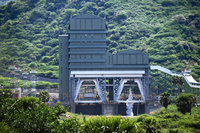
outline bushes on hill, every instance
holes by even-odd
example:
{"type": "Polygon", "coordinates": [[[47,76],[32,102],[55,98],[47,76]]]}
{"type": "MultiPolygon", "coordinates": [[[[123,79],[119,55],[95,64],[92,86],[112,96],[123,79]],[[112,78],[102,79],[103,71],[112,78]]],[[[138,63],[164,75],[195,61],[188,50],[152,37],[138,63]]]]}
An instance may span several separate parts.
{"type": "MultiPolygon", "coordinates": [[[[138,50],[142,50],[150,54],[151,62],[174,69],[176,71],[189,66],[190,67],[199,64],[199,42],[198,32],[199,26],[199,0],[152,0],[154,1],[140,0],[124,0],[120,1],[112,0],[73,0],[69,1],[63,0],[16,0],[0,7],[0,37],[1,43],[0,48],[0,52],[2,59],[0,59],[1,71],[6,71],[10,63],[21,64],[21,68],[26,68],[29,66],[35,66],[39,67],[42,63],[47,65],[47,69],[51,67],[49,65],[58,66],[58,34],[66,34],[68,31],[69,22],[70,18],[89,12],[95,15],[105,18],[108,26],[108,51],[115,52],[131,48],[138,50]],[[176,47],[176,42],[178,45],[180,41],[188,42],[188,48],[191,48],[192,54],[183,47],[183,48],[176,47]],[[171,56],[176,56],[176,58],[171,58],[171,56]],[[172,18],[176,21],[173,21],[169,18],[172,18]],[[36,65],[30,62],[38,63],[36,65]],[[185,63],[181,62],[185,59],[185,63]],[[182,68],[178,66],[182,64],[182,68]],[[127,28],[120,28],[124,26],[127,28]],[[116,33],[120,33],[120,36],[116,33]]],[[[58,78],[57,74],[59,69],[53,71],[54,75],[49,76],[52,78],[58,78]]],[[[198,75],[192,74],[196,80],[198,79],[198,75]]],[[[39,68],[38,73],[45,71],[39,68]]],[[[200,71],[193,69],[194,74],[200,71]]]]}
{"type": "Polygon", "coordinates": [[[119,23],[119,21],[127,19],[128,15],[124,13],[122,13],[116,16],[116,19],[119,23]]]}
{"type": "Polygon", "coordinates": [[[182,15],[176,15],[171,18],[176,22],[181,23],[181,24],[186,22],[186,18],[182,15]]]}
{"type": "Polygon", "coordinates": [[[170,6],[174,6],[175,5],[173,1],[171,0],[163,0],[161,3],[161,5],[165,7],[170,6]]]}
{"type": "Polygon", "coordinates": [[[107,8],[112,7],[110,6],[114,3],[110,2],[106,2],[104,5],[106,9],[107,8]]]}
{"type": "Polygon", "coordinates": [[[36,85],[36,88],[39,89],[48,89],[55,88],[53,89],[58,88],[58,85],[60,84],[56,83],[52,83],[43,81],[39,81],[36,85]]]}

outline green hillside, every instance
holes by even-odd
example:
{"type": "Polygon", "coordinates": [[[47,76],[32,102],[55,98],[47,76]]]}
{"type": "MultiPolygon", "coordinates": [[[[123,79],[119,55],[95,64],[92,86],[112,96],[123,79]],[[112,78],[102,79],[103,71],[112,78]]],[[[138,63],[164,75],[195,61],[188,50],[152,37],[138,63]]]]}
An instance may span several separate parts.
{"type": "Polygon", "coordinates": [[[194,77],[198,80],[200,73],[200,0],[67,0],[16,0],[16,2],[10,2],[6,5],[0,6],[0,71],[7,71],[9,64],[13,62],[18,65],[20,65],[23,69],[31,67],[35,67],[39,71],[38,75],[55,78],[58,78],[58,34],[67,34],[69,19],[82,14],[89,13],[105,18],[107,22],[108,32],[108,51],[115,53],[123,50],[130,49],[141,50],[150,54],[150,63],[159,65],[176,71],[180,71],[185,68],[190,68],[194,77]]]}
{"type": "Polygon", "coordinates": [[[4,5],[9,2],[11,1],[15,1],[13,0],[1,0],[0,3],[0,5],[4,5]]]}

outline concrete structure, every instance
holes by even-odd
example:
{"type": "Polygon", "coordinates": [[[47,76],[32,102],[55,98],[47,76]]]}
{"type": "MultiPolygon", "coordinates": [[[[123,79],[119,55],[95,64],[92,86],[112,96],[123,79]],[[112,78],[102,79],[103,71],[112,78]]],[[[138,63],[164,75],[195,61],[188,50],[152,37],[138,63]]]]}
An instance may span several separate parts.
{"type": "Polygon", "coordinates": [[[79,113],[84,105],[90,108],[95,110],[95,105],[97,105],[98,110],[102,110],[97,114],[105,114],[109,113],[114,114],[122,114],[119,108],[122,104],[125,105],[125,112],[126,110],[126,100],[128,99],[129,89],[131,88],[133,94],[133,98],[132,103],[138,103],[144,105],[144,112],[149,113],[147,101],[149,97],[149,55],[140,51],[132,50],[128,50],[124,51],[114,54],[106,52],[107,46],[107,42],[106,37],[107,33],[106,28],[106,23],[104,19],[90,14],[86,14],[81,16],[73,18],[70,21],[69,30],[68,35],[60,35],[59,38],[59,97],[61,101],[66,101],[66,96],[68,101],[72,103],[72,111],[79,113]]]}

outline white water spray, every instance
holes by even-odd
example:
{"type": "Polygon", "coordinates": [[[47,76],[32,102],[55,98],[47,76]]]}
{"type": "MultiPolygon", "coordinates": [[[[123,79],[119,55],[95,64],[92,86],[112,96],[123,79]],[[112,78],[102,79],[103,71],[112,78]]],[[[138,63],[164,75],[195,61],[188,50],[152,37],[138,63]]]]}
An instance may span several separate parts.
{"type": "Polygon", "coordinates": [[[133,108],[133,103],[131,102],[133,98],[131,91],[131,87],[129,90],[129,98],[128,96],[126,107],[127,105],[127,112],[126,110],[127,116],[133,116],[134,115],[132,110],[133,108]]]}

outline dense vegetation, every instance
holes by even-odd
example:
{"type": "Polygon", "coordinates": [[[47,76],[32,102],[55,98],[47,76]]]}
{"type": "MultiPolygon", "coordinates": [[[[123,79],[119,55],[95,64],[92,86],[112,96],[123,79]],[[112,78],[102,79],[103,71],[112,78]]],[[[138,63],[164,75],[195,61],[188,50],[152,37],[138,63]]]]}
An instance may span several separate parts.
{"type": "Polygon", "coordinates": [[[11,1],[15,1],[13,0],[1,0],[0,3],[0,5],[4,5],[11,1]]]}
{"type": "Polygon", "coordinates": [[[178,107],[178,111],[179,111],[183,114],[185,115],[187,112],[190,112],[190,116],[191,115],[191,111],[192,107],[196,105],[197,104],[196,99],[196,97],[192,94],[188,93],[190,94],[187,94],[183,93],[179,95],[176,101],[176,106],[178,107]]]}
{"type": "MultiPolygon", "coordinates": [[[[3,87],[3,88],[7,89],[11,89],[15,87],[13,86],[17,86],[19,84],[16,82],[16,78],[13,80],[15,81],[14,84],[10,83],[11,82],[11,78],[5,77],[0,76],[0,83],[3,87]]],[[[52,83],[43,81],[39,81],[36,85],[36,88],[39,89],[51,89],[51,88],[53,89],[58,88],[58,83],[52,83]]],[[[19,85],[21,88],[25,88],[24,81],[25,80],[20,80],[19,85]]],[[[32,87],[32,83],[29,81],[27,81],[27,88],[31,88],[32,87]]]]}
{"type": "Polygon", "coordinates": [[[38,96],[39,99],[43,102],[44,102],[44,103],[49,101],[50,97],[48,92],[46,91],[41,91],[38,96]]]}
{"type": "Polygon", "coordinates": [[[169,97],[170,95],[171,94],[167,92],[163,92],[165,93],[162,93],[160,98],[160,102],[163,106],[163,108],[164,106],[166,110],[169,104],[170,105],[172,101],[169,97]]]}
{"type": "Polygon", "coordinates": [[[104,132],[108,133],[119,132],[142,133],[147,132],[154,132],[179,133],[184,133],[189,132],[193,133],[200,132],[200,107],[192,107],[192,115],[186,114],[184,115],[180,113],[175,105],[169,105],[168,110],[162,108],[161,110],[154,112],[156,113],[152,116],[145,114],[142,115],[137,118],[122,118],[119,116],[88,116],[76,115],[69,113],[70,117],[67,118],[61,117],[63,113],[66,113],[66,111],[62,105],[58,103],[53,107],[55,108],[48,107],[37,98],[31,97],[25,97],[18,99],[11,99],[12,95],[11,90],[0,89],[0,132],[33,133],[39,133],[43,132],[48,133],[62,133],[75,132],[86,133],[93,132],[97,133],[104,132]]]}
{"type": "Polygon", "coordinates": [[[179,112],[178,111],[176,106],[174,105],[169,105],[168,109],[166,110],[163,108],[155,113],[154,116],[158,120],[160,125],[162,128],[162,132],[170,131],[173,132],[183,133],[188,132],[192,132],[197,133],[195,132],[200,132],[200,127],[199,123],[200,123],[199,119],[200,117],[200,112],[199,114],[200,107],[196,107],[192,108],[192,113],[193,113],[190,117],[190,114],[188,114],[184,115],[179,112]]]}
{"type": "MultiPolygon", "coordinates": [[[[64,108],[60,103],[56,104],[54,108],[50,108],[48,107],[37,98],[31,97],[25,97],[18,99],[5,98],[6,96],[2,97],[0,97],[0,122],[2,122],[9,126],[9,127],[17,132],[22,133],[20,132],[29,133],[34,133],[32,132],[38,133],[45,132],[47,133],[56,132],[59,130],[55,130],[58,128],[59,122],[59,115],[66,112],[64,108]]],[[[9,94],[7,93],[11,94],[8,90],[4,91],[4,93],[9,94]]],[[[2,94],[2,90],[0,90],[0,94],[2,94]]],[[[11,97],[8,94],[7,97],[11,97]]],[[[62,132],[61,129],[60,127],[60,132],[62,132]]]]}
{"type": "Polygon", "coordinates": [[[69,18],[77,16],[86,13],[97,15],[106,19],[108,28],[108,51],[115,53],[122,50],[131,49],[141,50],[150,54],[150,64],[157,64],[168,68],[172,70],[180,71],[184,68],[192,68],[192,75],[198,80],[200,73],[200,38],[199,34],[200,28],[200,0],[17,0],[14,2],[10,2],[6,5],[0,6],[0,66],[2,67],[0,71],[6,71],[9,64],[13,62],[18,65],[22,66],[23,70],[34,66],[39,71],[39,75],[55,78],[58,78],[58,34],[66,34],[68,30],[69,18]]]}

